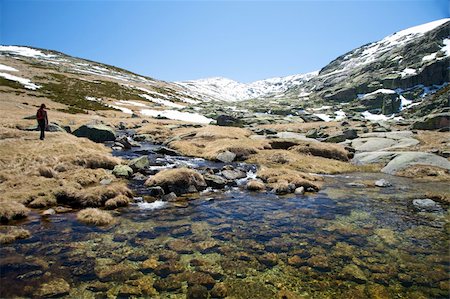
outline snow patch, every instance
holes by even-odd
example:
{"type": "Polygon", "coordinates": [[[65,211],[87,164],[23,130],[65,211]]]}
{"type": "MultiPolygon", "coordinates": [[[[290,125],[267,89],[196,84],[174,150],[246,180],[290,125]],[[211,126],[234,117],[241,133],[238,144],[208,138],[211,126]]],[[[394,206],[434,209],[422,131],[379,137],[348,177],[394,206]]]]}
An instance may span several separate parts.
{"type": "Polygon", "coordinates": [[[129,114],[133,114],[133,111],[130,109],[124,107],[113,105],[108,105],[108,107],[114,108],[119,110],[123,112],[124,113],[129,114]]]}
{"type": "Polygon", "coordinates": [[[446,38],[443,42],[445,46],[440,49],[447,55],[445,56],[450,56],[450,39],[448,38],[446,38]]]}
{"type": "Polygon", "coordinates": [[[339,111],[335,111],[334,114],[336,115],[335,120],[337,121],[345,119],[347,117],[345,112],[341,110],[337,110],[339,111]]]}
{"type": "Polygon", "coordinates": [[[387,116],[382,114],[378,115],[379,114],[373,114],[368,111],[363,111],[365,112],[362,112],[363,117],[367,120],[372,121],[385,121],[390,119],[394,116],[387,116]]]}
{"type": "Polygon", "coordinates": [[[14,72],[18,71],[18,70],[12,67],[6,65],[0,64],[0,71],[12,71],[14,72]]]}
{"type": "Polygon", "coordinates": [[[15,81],[21,84],[26,88],[31,90],[35,90],[42,87],[31,82],[31,80],[24,78],[8,74],[9,73],[4,73],[0,72],[0,77],[2,77],[8,80],[15,81]]]}
{"type": "Polygon", "coordinates": [[[169,119],[178,120],[189,122],[200,123],[208,124],[213,121],[213,119],[207,118],[199,114],[193,113],[183,112],[172,110],[158,110],[148,109],[144,109],[140,111],[144,115],[150,116],[153,117],[164,117],[169,119]]]}
{"type": "Polygon", "coordinates": [[[12,53],[12,54],[26,57],[43,58],[49,58],[56,57],[56,55],[46,54],[45,54],[41,51],[38,50],[25,47],[15,46],[0,46],[0,51],[3,52],[7,52],[12,53]]]}
{"type": "Polygon", "coordinates": [[[320,114],[314,114],[312,115],[316,116],[326,122],[330,122],[332,120],[331,117],[330,117],[326,114],[322,114],[318,113],[320,114]]]}
{"type": "Polygon", "coordinates": [[[145,94],[138,95],[152,102],[163,105],[169,107],[176,108],[180,108],[178,109],[184,108],[184,106],[179,104],[174,103],[170,101],[157,98],[155,98],[149,95],[145,94]]]}
{"type": "Polygon", "coordinates": [[[121,105],[130,105],[140,107],[148,107],[148,106],[142,103],[141,103],[134,101],[130,101],[120,100],[117,102],[115,102],[116,104],[121,105]]]}
{"type": "Polygon", "coordinates": [[[427,55],[422,58],[422,61],[431,61],[436,59],[436,57],[437,53],[434,53],[427,55]]]}
{"type": "Polygon", "coordinates": [[[410,68],[406,68],[400,73],[402,78],[417,74],[417,70],[410,68]]]}

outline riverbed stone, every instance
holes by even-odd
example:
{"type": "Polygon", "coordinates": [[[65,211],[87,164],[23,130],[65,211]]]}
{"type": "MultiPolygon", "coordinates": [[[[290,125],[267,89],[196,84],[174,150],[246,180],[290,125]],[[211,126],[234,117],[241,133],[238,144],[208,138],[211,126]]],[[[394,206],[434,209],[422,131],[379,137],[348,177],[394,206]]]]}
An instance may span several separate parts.
{"type": "Polygon", "coordinates": [[[223,298],[227,297],[228,293],[228,288],[226,284],[222,282],[220,282],[215,284],[210,293],[212,298],[223,298]]]}
{"type": "Polygon", "coordinates": [[[166,292],[175,291],[181,288],[182,287],[182,283],[176,279],[173,275],[170,276],[165,278],[157,279],[154,283],[154,285],[153,285],[155,289],[161,292],[166,292]]]}
{"type": "Polygon", "coordinates": [[[203,176],[207,185],[210,187],[217,189],[221,189],[225,187],[228,183],[228,180],[220,176],[207,173],[203,175],[203,176]]]}
{"type": "Polygon", "coordinates": [[[133,173],[133,169],[130,167],[126,165],[116,165],[113,170],[112,173],[117,177],[122,177],[126,178],[131,177],[131,176],[133,173]]]}
{"type": "Polygon", "coordinates": [[[38,290],[35,294],[36,297],[50,298],[59,297],[63,296],[68,294],[70,290],[70,286],[69,283],[62,278],[58,278],[46,283],[42,284],[38,290]]]}
{"type": "Polygon", "coordinates": [[[227,169],[228,170],[224,170],[220,173],[228,180],[235,180],[239,179],[244,178],[246,177],[246,173],[242,171],[237,169],[233,170],[229,170],[227,169]]]}
{"type": "Polygon", "coordinates": [[[351,265],[347,265],[341,270],[341,275],[344,279],[348,279],[354,281],[358,283],[364,283],[368,280],[364,272],[357,266],[353,264],[349,264],[351,265]]]}
{"type": "Polygon", "coordinates": [[[267,253],[258,257],[259,262],[267,266],[272,267],[278,264],[279,260],[277,254],[275,253],[267,253]]]}
{"type": "Polygon", "coordinates": [[[127,165],[133,169],[133,171],[140,172],[145,170],[149,165],[149,160],[147,156],[142,156],[131,160],[127,165]]]}
{"type": "Polygon", "coordinates": [[[170,275],[170,274],[174,274],[181,273],[184,269],[182,265],[179,262],[175,261],[168,261],[168,262],[160,264],[154,269],[154,273],[159,276],[162,277],[166,277],[170,275]]]}
{"type": "Polygon", "coordinates": [[[386,180],[384,179],[380,179],[374,182],[374,184],[375,186],[383,188],[392,186],[392,184],[386,180]]]}
{"type": "Polygon", "coordinates": [[[232,152],[228,151],[225,151],[220,153],[216,156],[216,160],[220,161],[224,163],[231,163],[236,158],[236,154],[232,152]]]}
{"type": "Polygon", "coordinates": [[[207,299],[208,297],[208,292],[207,288],[201,285],[194,285],[188,287],[186,298],[189,299],[207,299]]]}
{"type": "Polygon", "coordinates": [[[438,203],[431,199],[426,198],[424,199],[414,199],[412,203],[415,208],[421,211],[427,211],[431,212],[442,211],[442,208],[438,203]]]}

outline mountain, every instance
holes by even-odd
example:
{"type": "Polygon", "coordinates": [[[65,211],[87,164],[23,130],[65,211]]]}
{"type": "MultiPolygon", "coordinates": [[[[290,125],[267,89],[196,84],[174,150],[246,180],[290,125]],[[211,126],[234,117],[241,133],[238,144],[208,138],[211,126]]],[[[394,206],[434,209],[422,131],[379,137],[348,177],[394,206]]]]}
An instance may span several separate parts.
{"type": "Polygon", "coordinates": [[[432,113],[448,107],[449,90],[450,40],[450,19],[442,19],[394,33],[379,41],[364,45],[340,56],[317,72],[262,80],[246,84],[223,78],[213,78],[180,82],[167,82],[140,75],[112,66],[67,55],[56,51],[16,46],[0,46],[0,94],[6,98],[16,98],[18,102],[25,102],[31,97],[36,100],[46,98],[57,103],[57,110],[68,113],[98,114],[121,112],[135,117],[146,116],[176,119],[204,123],[208,123],[222,114],[232,115],[241,119],[243,123],[257,123],[261,124],[290,122],[298,120],[305,121],[352,119],[386,120],[399,113],[404,117],[424,116],[422,110],[432,113]],[[438,90],[440,95],[433,96],[438,90]]]}
{"type": "Polygon", "coordinates": [[[177,84],[197,93],[207,95],[213,100],[233,102],[238,101],[243,101],[251,99],[272,96],[283,93],[294,87],[302,85],[313,78],[318,75],[318,72],[312,72],[310,73],[302,74],[284,77],[280,77],[257,81],[248,84],[242,83],[229,79],[220,77],[203,79],[180,82],[176,82],[177,84]]]}
{"type": "Polygon", "coordinates": [[[398,112],[407,106],[420,102],[426,95],[438,90],[449,82],[450,48],[450,19],[447,18],[403,30],[388,36],[382,40],[364,45],[340,56],[331,62],[319,71],[308,74],[258,81],[247,84],[239,83],[228,79],[216,78],[198,80],[178,83],[190,90],[207,95],[214,99],[233,102],[237,102],[251,99],[278,100],[285,102],[295,102],[294,106],[299,106],[305,107],[317,105],[338,105],[342,108],[360,112],[369,110],[375,113],[380,111],[387,115],[398,112]]]}

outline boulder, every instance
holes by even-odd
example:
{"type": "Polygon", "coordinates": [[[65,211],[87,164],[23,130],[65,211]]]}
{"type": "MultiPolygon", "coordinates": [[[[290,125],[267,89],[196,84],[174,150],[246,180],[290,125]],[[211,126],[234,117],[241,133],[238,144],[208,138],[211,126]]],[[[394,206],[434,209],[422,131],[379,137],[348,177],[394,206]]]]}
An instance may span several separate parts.
{"type": "Polygon", "coordinates": [[[414,199],[412,203],[415,208],[421,211],[434,212],[438,211],[442,211],[442,207],[437,203],[431,199],[425,198],[427,199],[414,199]]]}
{"type": "Polygon", "coordinates": [[[127,178],[132,176],[131,175],[133,174],[133,169],[130,167],[126,165],[116,165],[113,170],[112,173],[117,177],[123,177],[127,178]]]}
{"type": "Polygon", "coordinates": [[[432,130],[443,129],[449,132],[450,128],[450,113],[446,112],[446,113],[433,114],[426,117],[420,120],[415,122],[412,126],[412,129],[427,130],[432,130]]]}
{"type": "Polygon", "coordinates": [[[429,153],[419,152],[398,152],[396,157],[389,162],[381,171],[385,173],[396,175],[395,174],[399,171],[407,168],[412,165],[424,165],[437,167],[445,169],[450,170],[450,162],[446,159],[437,155],[429,153]]]}
{"type": "Polygon", "coordinates": [[[219,153],[216,157],[216,160],[220,161],[224,163],[230,163],[236,158],[236,154],[229,151],[219,153]]]}
{"type": "Polygon", "coordinates": [[[114,141],[116,137],[116,135],[113,129],[112,128],[105,125],[99,124],[95,124],[97,125],[83,125],[76,129],[73,133],[75,136],[80,137],[84,137],[89,139],[95,142],[99,142],[114,141]]]}
{"type": "Polygon", "coordinates": [[[225,187],[228,183],[228,181],[222,177],[216,175],[210,174],[203,174],[204,178],[208,186],[217,189],[221,189],[225,187]]]}
{"type": "Polygon", "coordinates": [[[181,155],[178,151],[162,146],[162,147],[155,149],[154,152],[162,155],[175,156],[181,156],[181,155]]]}
{"type": "Polygon", "coordinates": [[[142,171],[144,171],[149,165],[149,160],[147,156],[143,156],[136,158],[129,161],[128,166],[132,168],[132,170],[137,172],[142,171]]]}
{"type": "Polygon", "coordinates": [[[244,178],[247,176],[246,173],[240,170],[224,170],[221,172],[224,177],[228,180],[234,180],[244,178]]]}
{"type": "Polygon", "coordinates": [[[123,136],[118,137],[115,141],[119,144],[125,149],[131,149],[132,147],[132,145],[129,139],[129,137],[123,135],[123,136]]]}
{"type": "Polygon", "coordinates": [[[238,119],[234,117],[227,115],[219,115],[216,120],[217,121],[217,125],[222,126],[241,126],[242,122],[238,119]]]}

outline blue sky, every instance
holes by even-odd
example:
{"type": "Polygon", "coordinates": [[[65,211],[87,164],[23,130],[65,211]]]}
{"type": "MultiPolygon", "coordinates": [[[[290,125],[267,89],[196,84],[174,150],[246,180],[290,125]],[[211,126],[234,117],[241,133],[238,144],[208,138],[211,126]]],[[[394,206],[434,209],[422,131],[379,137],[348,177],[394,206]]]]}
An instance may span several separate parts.
{"type": "Polygon", "coordinates": [[[364,44],[378,40],[396,31],[420,24],[450,16],[449,0],[391,1],[387,0],[373,1],[227,1],[130,1],[0,0],[0,45],[23,45],[56,50],[72,55],[121,67],[137,73],[168,81],[185,80],[219,76],[231,78],[242,82],[308,72],[320,69],[336,57],[364,44]]]}

